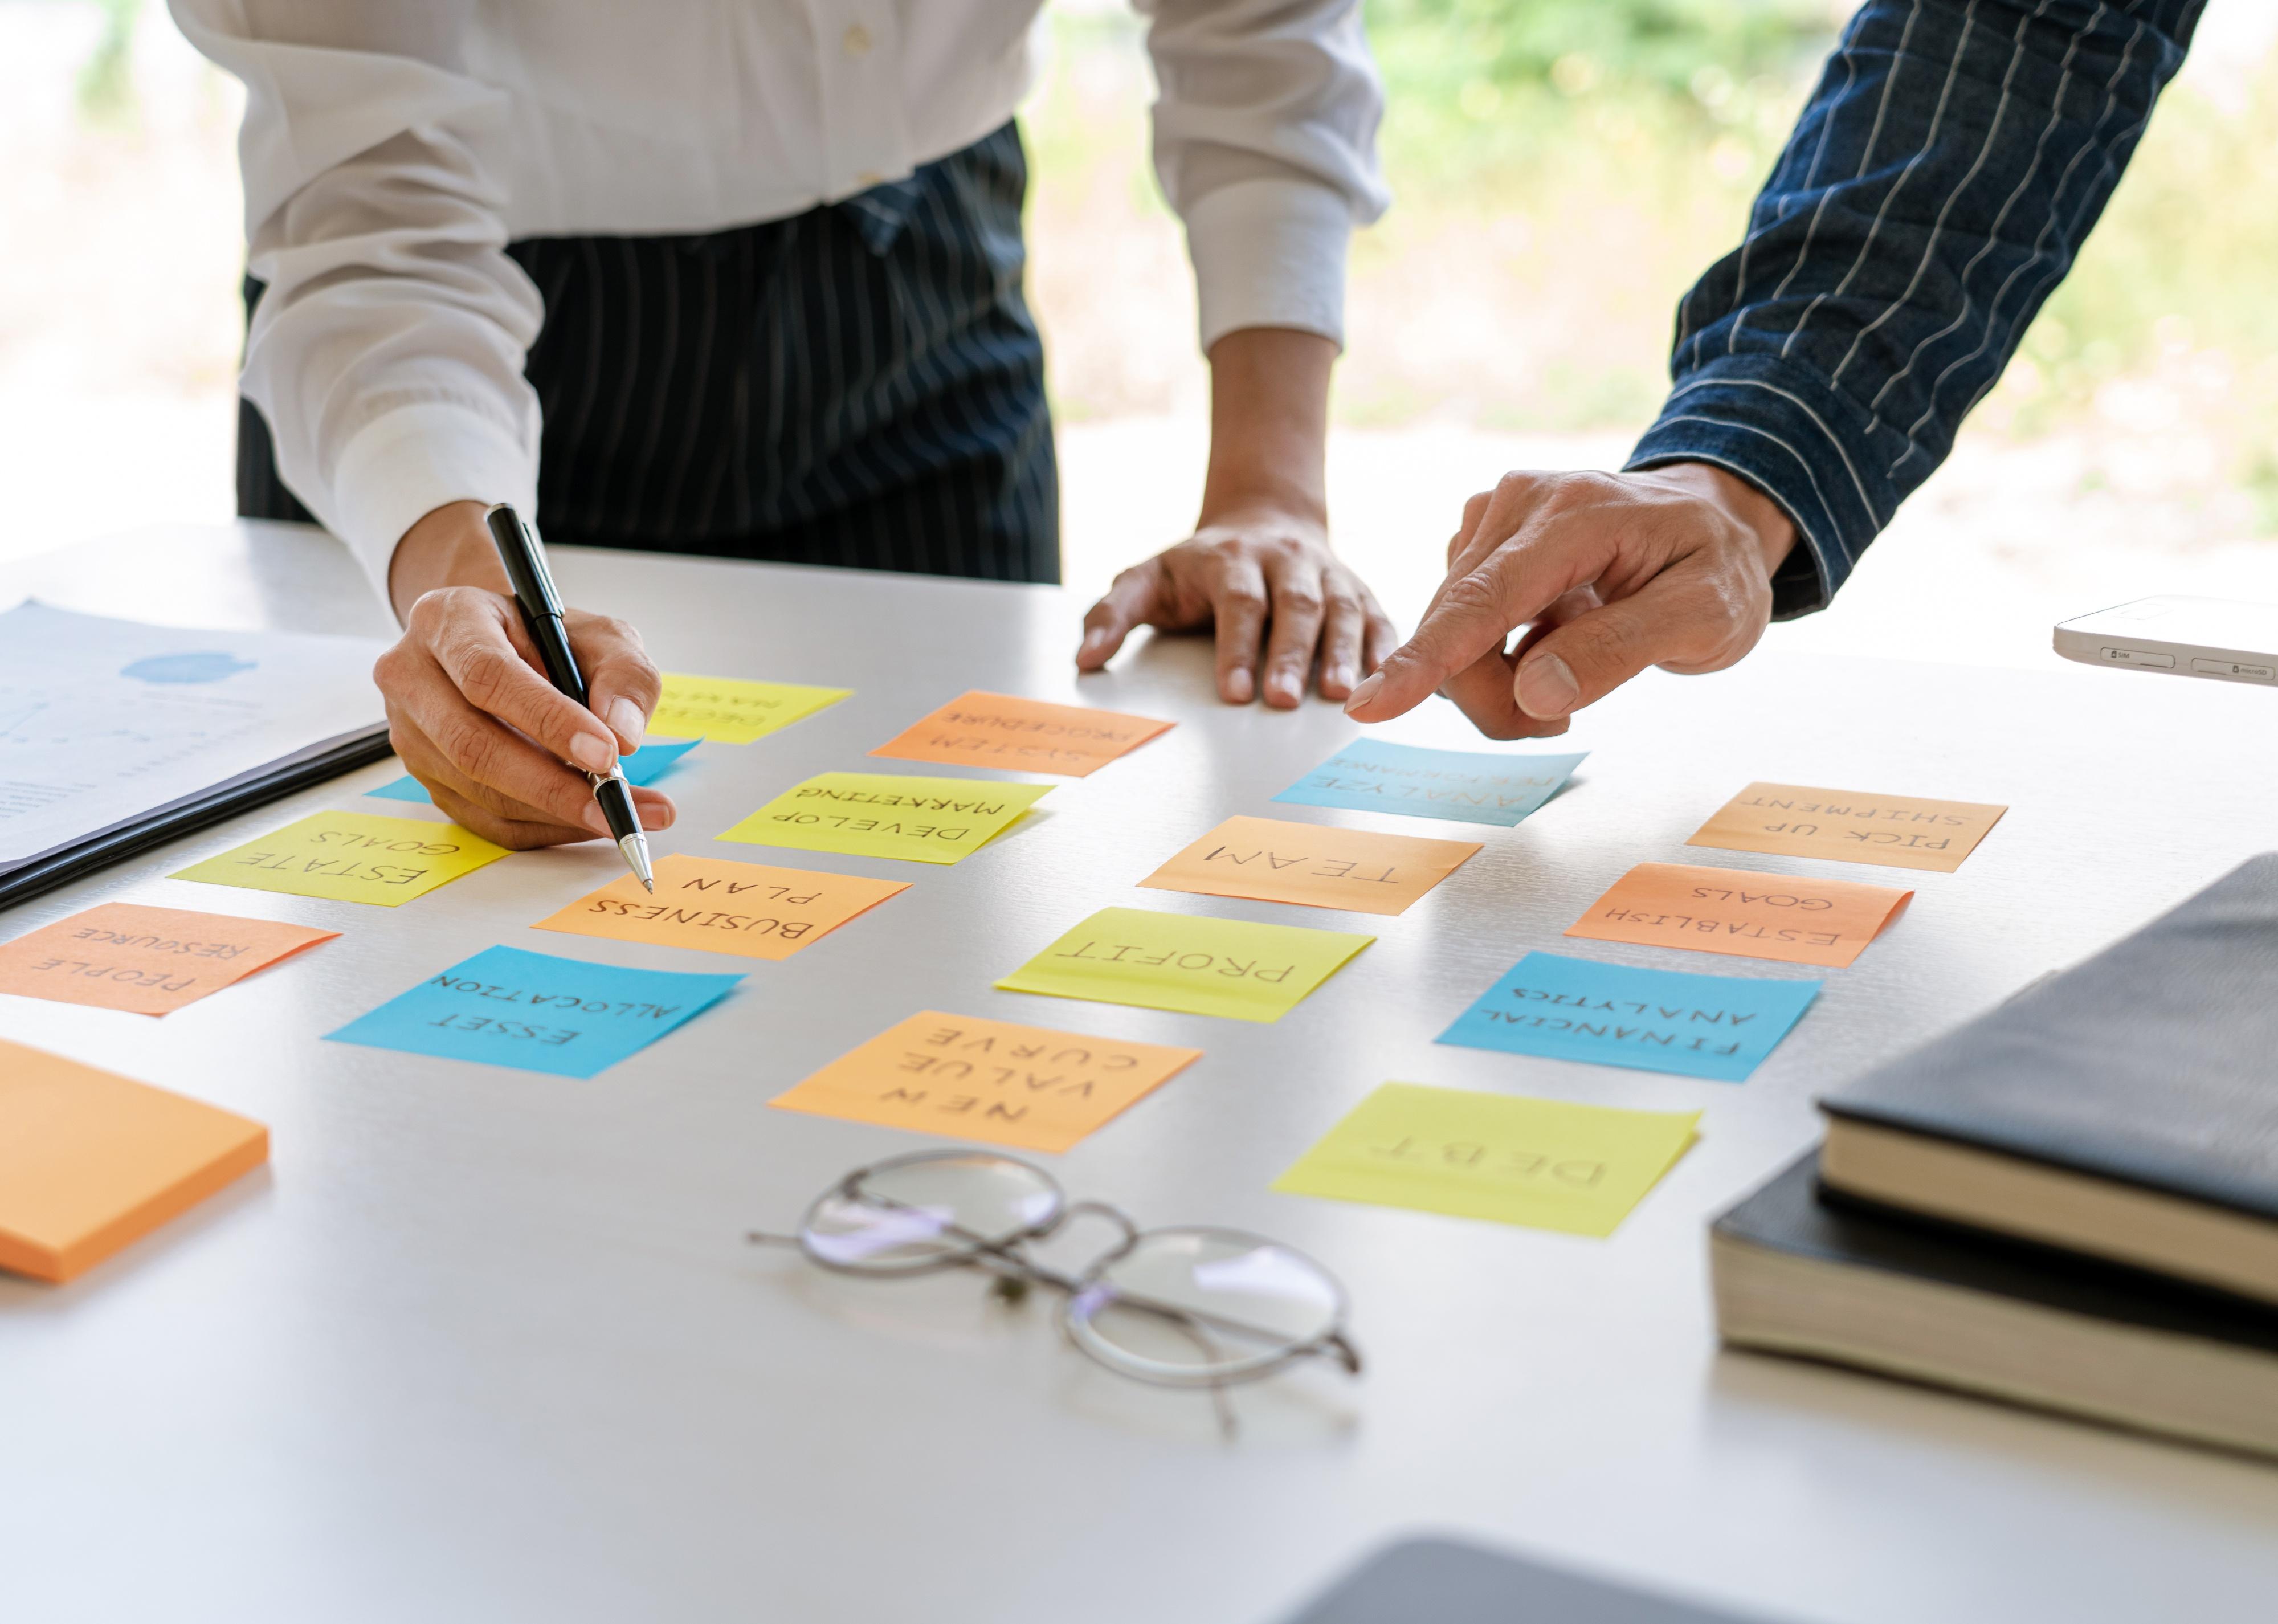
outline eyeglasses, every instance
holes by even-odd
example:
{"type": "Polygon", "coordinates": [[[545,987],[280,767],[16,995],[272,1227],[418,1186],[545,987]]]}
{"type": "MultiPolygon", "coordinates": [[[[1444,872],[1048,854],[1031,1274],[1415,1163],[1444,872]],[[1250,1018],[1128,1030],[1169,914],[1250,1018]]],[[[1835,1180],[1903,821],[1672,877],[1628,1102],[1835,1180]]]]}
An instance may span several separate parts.
{"type": "Polygon", "coordinates": [[[1224,1432],[1236,1429],[1227,1388],[1267,1376],[1305,1359],[1326,1356],[1357,1375],[1361,1360],[1343,1331],[1348,1301],[1341,1284],[1318,1261],[1272,1240],[1231,1229],[1193,1226],[1143,1230],[1119,1209],[1094,1201],[1070,1202],[1049,1174],[1022,1161],[984,1152],[950,1150],[912,1153],[853,1170],[812,1204],[794,1237],[753,1231],[748,1241],[796,1245],[814,1263],[839,1273],[895,1278],[969,1267],[993,1275],[992,1292],[1006,1303],[1020,1303],[1039,1283],[1065,1294],[1060,1327],[1075,1347],[1112,1372],[1156,1385],[1210,1390],[1224,1432]],[[1082,1214],[1104,1219],[1122,1232],[1120,1240],[1076,1275],[1036,1261],[1025,1250],[1082,1214]]]}

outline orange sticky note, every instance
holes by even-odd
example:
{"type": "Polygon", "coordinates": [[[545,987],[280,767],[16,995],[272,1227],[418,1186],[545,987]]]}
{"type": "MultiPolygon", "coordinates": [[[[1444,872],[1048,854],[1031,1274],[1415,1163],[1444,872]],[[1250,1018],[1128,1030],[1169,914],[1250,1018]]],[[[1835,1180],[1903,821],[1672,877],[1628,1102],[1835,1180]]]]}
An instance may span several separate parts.
{"type": "Polygon", "coordinates": [[[1228,819],[1172,858],[1140,885],[1144,887],[1385,915],[1399,915],[1482,848],[1479,843],[1432,839],[1237,816],[1228,819]]]}
{"type": "Polygon", "coordinates": [[[0,1039],[0,1268],[54,1282],[66,1281],[260,1165],[268,1156],[268,1130],[259,1123],[180,1095],[0,1039]]]}
{"type": "Polygon", "coordinates": [[[1706,867],[1648,862],[1631,869],[1563,934],[1578,937],[1839,968],[1849,966],[1912,897],[1912,891],[1840,880],[1827,880],[1706,867]]]}
{"type": "Polygon", "coordinates": [[[849,920],[908,888],[905,883],[671,854],[654,862],[655,893],[651,894],[630,874],[564,908],[532,928],[779,961],[788,957],[849,920]]]}
{"type": "Polygon", "coordinates": [[[333,938],[339,932],[275,922],[139,905],[107,903],[45,926],[0,946],[0,992],[157,1015],[180,1008],[303,948],[333,938]]]}
{"type": "Polygon", "coordinates": [[[1686,843],[1695,846],[1824,858],[1861,863],[1949,872],[1955,871],[2008,808],[2002,805],[1864,794],[1757,781],[1751,784],[1717,811],[1686,843]]]}
{"type": "Polygon", "coordinates": [[[868,754],[877,757],[1039,771],[1082,778],[1173,727],[1173,722],[973,690],[950,702],[868,754]]]}
{"type": "Polygon", "coordinates": [[[915,1015],[842,1056],[769,1102],[777,1107],[1038,1151],[1062,1153],[1197,1059],[1202,1051],[1076,1035],[1051,1029],[927,1011],[915,1015]]]}

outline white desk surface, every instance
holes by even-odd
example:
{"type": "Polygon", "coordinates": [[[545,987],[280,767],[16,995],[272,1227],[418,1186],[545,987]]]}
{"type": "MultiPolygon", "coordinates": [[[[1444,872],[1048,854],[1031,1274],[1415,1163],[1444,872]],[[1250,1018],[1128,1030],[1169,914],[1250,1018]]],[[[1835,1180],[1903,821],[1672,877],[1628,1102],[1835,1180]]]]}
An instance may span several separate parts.
{"type": "MultiPolygon", "coordinates": [[[[2278,1589],[2278,1468],[1825,1368],[1717,1351],[1706,1292],[1706,1222],[1815,1138],[1814,1093],[2125,931],[2266,846],[2278,825],[2278,693],[2052,663],[2046,674],[1762,655],[1719,678],[1647,677],[1589,713],[1572,738],[1594,752],[1572,789],[1519,828],[1495,831],[1297,808],[1288,816],[1486,840],[1487,850],[1406,916],[1377,920],[1131,889],[1160,858],[1227,814],[1254,813],[1356,731],[1326,703],[1288,715],[1215,703],[1203,642],[1158,640],[1079,684],[1068,661],[1081,606],[1053,590],[564,550],[564,594],[640,623],[666,668],[846,686],[850,701],[754,746],[700,747],[668,782],[683,816],[661,848],[768,855],[708,839],[784,786],[819,770],[934,770],[863,755],[937,703],[975,686],[1142,711],[1181,724],[1134,756],[1053,791],[1040,816],[953,869],[792,853],[781,861],[911,879],[913,889],[788,962],[749,964],[527,931],[619,868],[608,846],[514,857],[394,911],[175,882],[167,872],[394,776],[390,762],[22,906],[0,922],[8,937],[107,899],[278,917],[336,928],[342,938],[163,1020],[0,997],[0,1033],[233,1107],[272,1125],[272,1166],[65,1289],[0,1280],[0,1614],[12,1620],[590,1620],[1261,1624],[1391,1534],[1444,1528],[1776,1619],[1839,1623],[2267,1618],[2278,1589]],[[1243,1390],[1240,1441],[1223,1444],[1202,1398],[1125,1383],[1060,1343],[1045,1304],[993,1308],[973,1279],[852,1283],[741,1242],[749,1225],[783,1226],[847,1167],[927,1142],[903,1133],[768,1109],[769,1096],[903,1015],[926,1007],[1204,1047],[1207,1058],[1052,1165],[1066,1186],[1152,1220],[1244,1225],[1311,1250],[1348,1282],[1365,1375],[1317,1371],[1243,1390]],[[1614,877],[1648,859],[1889,879],[1919,896],[1745,1085],[1436,1047],[1432,1038],[1525,950],[1566,947],[1559,933],[1614,877]],[[1388,1078],[1651,1108],[1705,1108],[1701,1141],[1607,1242],[1270,1193],[1268,1184],[1352,1104],[1388,1078]],[[585,1082],[323,1043],[320,1035],[438,969],[496,942],[661,968],[750,969],[743,992],[636,1058],[585,1082]],[[1095,908],[1120,904],[1372,931],[1380,942],[1279,1024],[1265,1026],[995,992],[988,984],[1095,908]],[[1750,778],[2009,803],[2012,811],[1959,873],[1916,874],[1686,849],[1685,836],[1750,778]]],[[[0,572],[0,594],[177,623],[384,631],[343,552],[291,526],[147,532],[0,572]]],[[[1747,975],[1754,961],[1591,944],[1598,957],[1747,975]]],[[[1477,744],[1448,706],[1389,736],[1477,744]]]]}

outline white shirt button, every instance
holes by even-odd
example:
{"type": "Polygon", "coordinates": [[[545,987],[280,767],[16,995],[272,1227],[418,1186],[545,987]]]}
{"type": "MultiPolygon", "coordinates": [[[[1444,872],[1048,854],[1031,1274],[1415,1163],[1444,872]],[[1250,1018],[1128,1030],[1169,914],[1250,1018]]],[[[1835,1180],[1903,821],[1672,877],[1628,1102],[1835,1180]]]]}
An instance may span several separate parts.
{"type": "Polygon", "coordinates": [[[850,26],[845,31],[842,39],[843,49],[848,57],[860,58],[868,52],[873,43],[872,37],[868,28],[859,22],[850,26]]]}

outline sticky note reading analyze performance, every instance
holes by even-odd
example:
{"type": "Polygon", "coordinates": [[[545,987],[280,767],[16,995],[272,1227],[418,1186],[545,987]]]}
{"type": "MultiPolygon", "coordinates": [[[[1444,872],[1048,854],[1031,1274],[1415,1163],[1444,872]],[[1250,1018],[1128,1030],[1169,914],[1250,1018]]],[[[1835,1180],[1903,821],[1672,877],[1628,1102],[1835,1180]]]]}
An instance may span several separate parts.
{"type": "Polygon", "coordinates": [[[769,1103],[777,1107],[1043,1152],[1062,1153],[1200,1057],[1199,1050],[1079,1036],[1061,1030],[928,1011],[913,1015],[822,1069],[769,1103]]]}
{"type": "Polygon", "coordinates": [[[799,721],[849,696],[852,690],[669,673],[662,674],[661,700],[647,725],[650,732],[669,738],[707,739],[723,744],[747,744],[799,721]]]}
{"type": "Polygon", "coordinates": [[[174,874],[172,878],[391,907],[412,900],[508,854],[505,849],[454,824],[354,812],[320,812],[174,874]]]}
{"type": "Polygon", "coordinates": [[[1083,777],[1170,729],[1173,723],[1132,715],[975,691],[963,695],[912,725],[900,735],[868,753],[873,756],[1083,777]]]}
{"type": "Polygon", "coordinates": [[[1139,883],[1144,887],[1385,915],[1399,915],[1482,848],[1478,843],[1438,840],[1237,816],[1227,820],[1139,883]]]}
{"type": "Polygon", "coordinates": [[[1686,843],[1695,846],[1824,858],[1854,862],[1947,872],[1956,870],[2007,809],[2005,806],[1891,796],[1857,795],[1837,791],[1760,782],[1751,784],[1716,813],[1686,843]]]}
{"type": "Polygon", "coordinates": [[[1266,1023],[1273,1023],[1374,939],[1372,936],[1123,908],[1107,908],[1093,915],[995,986],[1005,990],[1266,1023]]]}
{"type": "Polygon", "coordinates": [[[908,888],[908,884],[670,854],[655,862],[654,895],[629,873],[536,924],[533,928],[773,960],[784,960],[847,921],[908,888]]]}
{"type": "Polygon", "coordinates": [[[1364,738],[1355,741],[1273,799],[1278,803],[1336,808],[1503,826],[1515,826],[1556,793],[1587,755],[1504,755],[1429,749],[1364,738]]]}
{"type": "Polygon", "coordinates": [[[1598,900],[1564,935],[1838,968],[1849,966],[1912,897],[1911,891],[1857,883],[1686,865],[1648,863],[1634,868],[1598,900]]]}
{"type": "Polygon", "coordinates": [[[214,992],[294,953],[338,936],[337,932],[275,922],[113,902],[86,910],[0,946],[0,992],[159,1016],[214,992]]]}
{"type": "Polygon", "coordinates": [[[948,864],[957,862],[1009,827],[1052,786],[894,775],[833,772],[819,775],[791,788],[716,838],[722,840],[948,864]]]}
{"type": "MultiPolygon", "coordinates": [[[[650,741],[620,760],[620,768],[627,781],[635,785],[650,785],[702,740],[692,739],[681,741],[650,741]]],[[[365,793],[367,796],[432,805],[432,798],[425,787],[408,774],[365,793]]]]}

